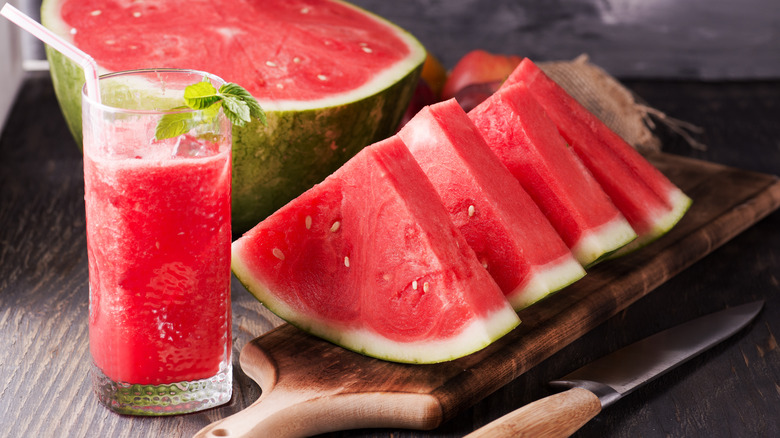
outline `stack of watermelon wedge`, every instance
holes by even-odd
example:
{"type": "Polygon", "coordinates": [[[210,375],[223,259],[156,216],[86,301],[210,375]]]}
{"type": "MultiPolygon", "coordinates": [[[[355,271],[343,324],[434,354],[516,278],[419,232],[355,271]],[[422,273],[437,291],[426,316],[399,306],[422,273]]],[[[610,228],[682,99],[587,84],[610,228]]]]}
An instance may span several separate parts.
{"type": "Polygon", "coordinates": [[[620,249],[622,254],[647,244],[664,234],[678,222],[690,206],[691,200],[635,150],[545,74],[527,57],[518,66],[503,84],[504,88],[517,84],[526,84],[528,92],[539,102],[562,136],[598,182],[617,208],[622,212],[638,235],[637,239],[626,247],[620,249]]]}
{"type": "Polygon", "coordinates": [[[397,135],[367,147],[330,176],[255,226],[233,244],[233,271],[249,291],[279,316],[302,329],[354,351],[387,360],[412,363],[432,363],[453,359],[484,348],[520,323],[516,312],[580,279],[592,264],[648,243],[675,226],[692,201],[638,153],[571,98],[529,60],[525,58],[498,92],[466,114],[454,99],[423,108],[397,135]]]}

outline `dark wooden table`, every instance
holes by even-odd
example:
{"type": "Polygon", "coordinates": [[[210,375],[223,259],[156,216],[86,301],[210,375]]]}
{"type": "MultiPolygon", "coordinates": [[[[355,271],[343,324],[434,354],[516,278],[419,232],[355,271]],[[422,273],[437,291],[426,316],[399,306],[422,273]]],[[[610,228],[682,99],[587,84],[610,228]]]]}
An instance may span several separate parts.
{"type": "MultiPolygon", "coordinates": [[[[258,398],[260,390],[238,367],[238,351],[249,341],[280,323],[233,279],[235,384],[233,399],[228,405],[200,413],[164,418],[135,418],[116,415],[99,405],[90,390],[87,327],[88,297],[87,264],[81,156],[59,112],[48,74],[30,74],[0,138],[0,425],[0,436],[59,437],[169,437],[190,436],[211,422],[238,411],[258,398]]],[[[338,432],[330,436],[375,436],[390,437],[461,436],[516,408],[552,393],[545,384],[612,350],[657,331],[711,311],[757,299],[766,299],[766,307],[757,320],[742,332],[607,409],[577,434],[586,437],[780,436],[780,351],[776,338],[780,333],[780,213],[775,212],[611,319],[452,420],[431,431],[365,430],[338,432]]],[[[630,81],[625,84],[655,108],[706,129],[697,139],[708,145],[705,150],[691,148],[682,138],[662,128],[659,132],[665,151],[765,173],[780,174],[780,82],[703,83],[699,82],[630,81]]]]}

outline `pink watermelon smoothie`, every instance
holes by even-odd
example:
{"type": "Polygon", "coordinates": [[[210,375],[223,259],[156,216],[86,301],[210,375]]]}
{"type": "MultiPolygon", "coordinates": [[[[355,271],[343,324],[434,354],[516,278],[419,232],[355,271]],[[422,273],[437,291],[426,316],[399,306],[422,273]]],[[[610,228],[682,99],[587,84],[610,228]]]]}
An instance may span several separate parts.
{"type": "Polygon", "coordinates": [[[585,276],[585,272],[543,213],[516,179],[491,150],[478,130],[455,99],[422,108],[398,134],[410,150],[438,192],[453,221],[517,311],[585,276]]]}
{"type": "Polygon", "coordinates": [[[469,115],[499,159],[520,182],[544,213],[582,265],[587,267],[609,255],[636,238],[636,234],[593,177],[559,134],[555,125],[523,83],[502,88],[471,111],[469,115]]]}
{"type": "Polygon", "coordinates": [[[134,384],[159,384],[202,379],[216,375],[228,357],[231,347],[230,325],[231,318],[229,280],[230,234],[230,144],[205,144],[208,157],[170,157],[170,144],[147,155],[112,160],[93,155],[92,148],[85,148],[84,159],[90,290],[90,348],[94,363],[112,381],[134,384]]]}

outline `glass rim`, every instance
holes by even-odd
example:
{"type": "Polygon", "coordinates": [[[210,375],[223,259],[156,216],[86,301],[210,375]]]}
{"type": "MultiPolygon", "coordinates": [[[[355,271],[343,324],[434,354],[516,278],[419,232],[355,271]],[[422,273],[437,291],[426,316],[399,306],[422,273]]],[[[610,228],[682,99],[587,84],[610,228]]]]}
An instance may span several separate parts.
{"type": "MultiPolygon", "coordinates": [[[[173,114],[204,111],[201,109],[193,109],[187,107],[167,110],[153,109],[144,110],[123,108],[107,104],[102,101],[98,102],[88,95],[85,83],[82,87],[81,93],[82,101],[86,100],[93,107],[105,112],[118,112],[130,114],[146,115],[163,114],[173,114]]],[[[224,79],[214,74],[195,69],[177,68],[144,68],[140,69],[123,70],[101,74],[98,79],[98,86],[101,80],[108,79],[119,76],[124,76],[137,74],[158,73],[186,73],[198,75],[202,77],[207,77],[221,85],[227,83],[224,79]]]]}

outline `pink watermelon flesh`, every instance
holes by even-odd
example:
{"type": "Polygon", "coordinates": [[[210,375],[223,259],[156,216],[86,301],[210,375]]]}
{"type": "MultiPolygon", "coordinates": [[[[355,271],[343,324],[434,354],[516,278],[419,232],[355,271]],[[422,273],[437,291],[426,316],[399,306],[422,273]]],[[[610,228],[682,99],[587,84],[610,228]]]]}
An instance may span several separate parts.
{"type": "Polygon", "coordinates": [[[282,208],[233,243],[233,271],[251,293],[282,318],[303,329],[352,350],[371,356],[399,362],[428,363],[444,361],[479,350],[515,327],[520,321],[501,291],[453,224],[432,185],[400,139],[393,137],[366,148],[329,177],[282,208]]]}
{"type": "Polygon", "coordinates": [[[627,244],[637,236],[624,217],[615,207],[596,181],[566,144],[556,127],[523,83],[502,88],[468,113],[483,135],[490,147],[535,201],[583,266],[589,266],[627,244]]]}
{"type": "Polygon", "coordinates": [[[674,226],[689,208],[691,200],[640,154],[557,84],[527,57],[516,68],[503,85],[507,87],[522,82],[554,122],[561,134],[632,226],[639,237],[630,247],[635,248],[654,240],[674,226]]]}
{"type": "Polygon", "coordinates": [[[129,6],[121,1],[98,2],[63,0],[60,15],[65,23],[77,31],[73,36],[74,44],[97,60],[101,67],[112,71],[163,67],[195,69],[210,72],[230,82],[237,82],[262,101],[313,101],[354,90],[373,78],[375,73],[391,66],[409,54],[408,45],[370,17],[366,12],[341,2],[289,0],[272,2],[252,0],[221,2],[188,2],[186,6],[164,2],[136,2],[129,6]],[[201,56],[194,57],[191,50],[196,47],[202,50],[201,56]]]}
{"type": "Polygon", "coordinates": [[[584,270],[536,204],[491,150],[480,133],[455,99],[422,108],[398,134],[410,150],[441,197],[453,221],[516,310],[522,309],[584,276],[584,270]]]}

